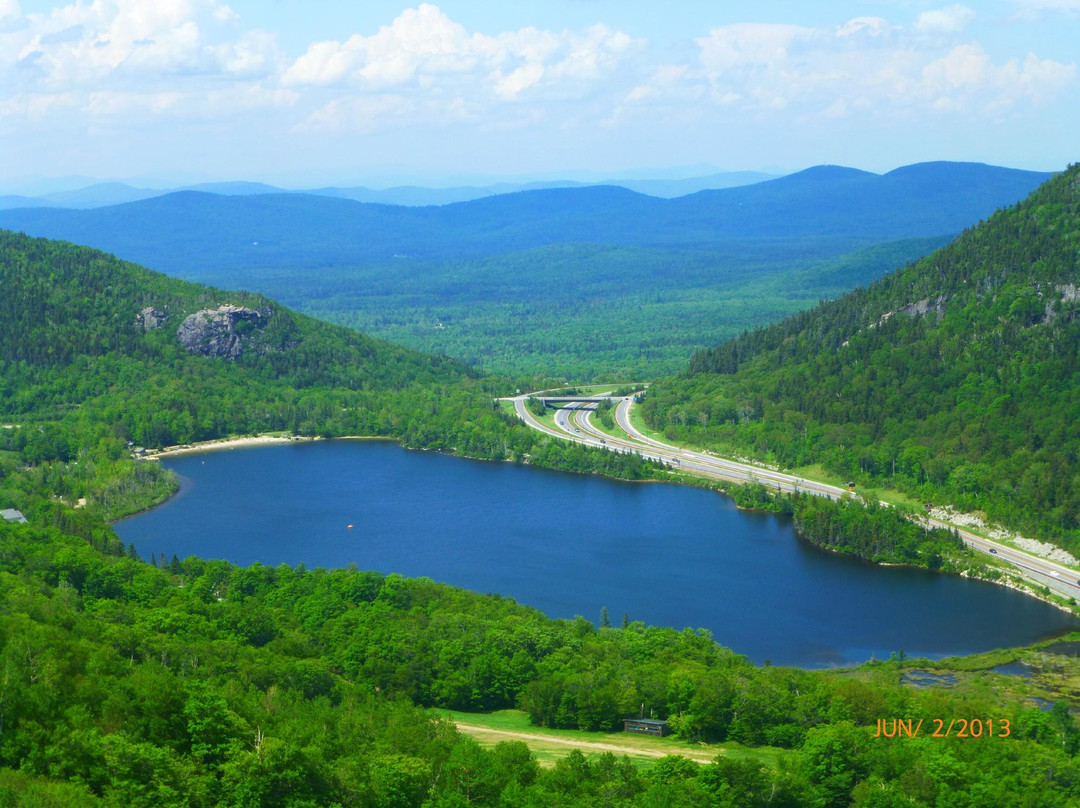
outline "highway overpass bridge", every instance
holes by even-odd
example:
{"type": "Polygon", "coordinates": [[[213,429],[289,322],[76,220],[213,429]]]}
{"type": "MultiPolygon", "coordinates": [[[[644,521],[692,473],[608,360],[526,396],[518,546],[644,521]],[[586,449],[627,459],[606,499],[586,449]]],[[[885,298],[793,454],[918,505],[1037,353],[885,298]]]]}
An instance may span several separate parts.
{"type": "Polygon", "coordinates": [[[623,396],[604,395],[594,396],[531,396],[530,397],[541,401],[548,406],[558,405],[572,403],[590,403],[594,404],[608,400],[614,401],[621,400],[623,396]]]}

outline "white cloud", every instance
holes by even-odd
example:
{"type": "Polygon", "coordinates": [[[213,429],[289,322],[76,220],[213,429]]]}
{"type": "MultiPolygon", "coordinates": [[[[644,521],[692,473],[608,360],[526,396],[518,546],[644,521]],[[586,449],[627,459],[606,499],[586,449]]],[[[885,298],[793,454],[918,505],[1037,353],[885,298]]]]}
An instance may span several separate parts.
{"type": "Polygon", "coordinates": [[[708,37],[695,40],[701,50],[700,61],[706,73],[711,76],[719,76],[735,68],[771,68],[788,60],[790,47],[798,41],[812,38],[815,34],[813,29],[789,25],[743,23],[711,29],[708,37]]]}
{"type": "Polygon", "coordinates": [[[501,77],[501,71],[495,86],[495,91],[500,97],[508,99],[514,98],[524,90],[536,84],[544,76],[544,66],[536,62],[531,62],[518,68],[505,77],[501,77]]]}
{"type": "Polygon", "coordinates": [[[836,28],[835,33],[838,38],[844,38],[858,36],[866,36],[877,37],[888,33],[892,27],[885,19],[877,17],[858,17],[850,20],[836,28]]]}
{"type": "Polygon", "coordinates": [[[945,56],[930,63],[923,68],[923,77],[930,88],[945,91],[951,88],[978,86],[984,83],[992,69],[990,57],[977,45],[968,44],[955,47],[945,56]]]}
{"type": "MultiPolygon", "coordinates": [[[[628,65],[643,50],[644,42],[600,24],[581,31],[552,31],[529,27],[488,35],[470,31],[428,2],[401,12],[394,20],[370,34],[356,33],[340,41],[313,42],[298,56],[283,55],[272,32],[244,29],[238,15],[221,0],[81,0],[21,19],[19,29],[0,28],[0,99],[26,116],[61,115],[74,106],[86,115],[114,119],[137,117],[138,109],[150,116],[209,113],[225,91],[268,107],[301,107],[284,127],[335,132],[353,125],[359,132],[431,116],[449,123],[465,120],[477,121],[504,103],[591,103],[606,92],[612,100],[637,78],[628,65]],[[612,95],[609,81],[621,88],[612,95]]],[[[0,10],[19,12],[14,0],[0,0],[0,10]]],[[[515,121],[535,120],[532,113],[511,115],[515,121]]],[[[610,104],[592,117],[601,118],[610,113],[610,104]]]]}
{"type": "Polygon", "coordinates": [[[662,105],[666,98],[673,107],[685,102],[687,93],[708,82],[710,103],[728,110],[740,110],[764,120],[783,110],[785,120],[836,119],[859,115],[890,119],[915,116],[920,111],[961,111],[969,115],[998,116],[1023,104],[1036,104],[1055,97],[1076,82],[1076,66],[1033,55],[997,61],[977,43],[955,40],[976,14],[965,6],[956,5],[919,15],[909,30],[877,17],[860,17],[829,29],[766,24],[738,24],[711,29],[709,36],[698,40],[699,62],[659,72],[624,96],[624,107],[662,105]]]}
{"type": "Polygon", "coordinates": [[[355,34],[345,41],[316,42],[289,66],[282,79],[286,86],[340,86],[363,92],[401,92],[417,90],[512,100],[534,91],[550,92],[556,97],[587,92],[587,85],[614,75],[625,56],[640,44],[625,34],[597,24],[581,34],[540,30],[530,27],[491,36],[469,32],[433,5],[426,4],[405,11],[389,25],[369,36],[355,34]]]}
{"type": "Polygon", "coordinates": [[[1009,22],[1034,23],[1039,23],[1045,20],[1048,16],[1057,15],[1075,16],[1080,13],[1080,0],[1010,0],[1016,9],[1009,22]]]}
{"type": "Polygon", "coordinates": [[[12,17],[16,17],[20,16],[20,6],[18,0],[0,0],[0,20],[12,17]]]}
{"type": "Polygon", "coordinates": [[[998,71],[998,79],[1003,87],[1010,88],[1017,94],[1039,101],[1052,98],[1076,81],[1077,67],[1072,64],[1067,65],[1048,59],[1039,59],[1034,53],[1028,53],[1022,62],[1016,59],[1011,60],[998,71]]]}
{"type": "Polygon", "coordinates": [[[240,98],[261,98],[266,105],[285,103],[282,95],[264,91],[260,83],[277,76],[281,59],[274,36],[264,31],[240,29],[236,12],[219,0],[95,0],[56,7],[47,13],[25,15],[22,26],[0,37],[0,95],[28,118],[67,114],[74,107],[82,116],[134,120],[140,115],[199,114],[199,110],[229,113],[229,109],[213,106],[224,90],[240,98]]]}
{"type": "MultiPolygon", "coordinates": [[[[687,80],[689,73],[689,67],[685,65],[663,65],[656,68],[653,73],[646,82],[635,87],[625,97],[625,102],[632,103],[669,99],[676,93],[681,92],[685,98],[685,88],[692,84],[687,80]]],[[[700,99],[700,93],[695,93],[700,99]]]]}
{"type": "Polygon", "coordinates": [[[29,25],[21,32],[16,61],[32,61],[41,79],[53,85],[76,86],[98,86],[118,77],[129,77],[139,81],[170,73],[212,72],[222,67],[216,43],[235,34],[228,22],[236,15],[216,0],[97,0],[89,4],[80,3],[55,8],[49,14],[28,14],[29,25]]]}
{"type": "Polygon", "coordinates": [[[919,14],[915,21],[915,29],[921,32],[932,33],[957,33],[964,30],[976,17],[976,11],[963,5],[954,5],[940,9],[924,12],[919,14]]]}
{"type": "Polygon", "coordinates": [[[230,21],[239,19],[239,15],[230,7],[226,5],[220,5],[214,9],[213,14],[214,18],[220,21],[230,21]]]}
{"type": "Polygon", "coordinates": [[[264,76],[273,71],[280,60],[277,44],[273,35],[265,31],[256,30],[243,33],[236,42],[227,43],[219,48],[219,61],[229,73],[241,76],[264,76]]]}

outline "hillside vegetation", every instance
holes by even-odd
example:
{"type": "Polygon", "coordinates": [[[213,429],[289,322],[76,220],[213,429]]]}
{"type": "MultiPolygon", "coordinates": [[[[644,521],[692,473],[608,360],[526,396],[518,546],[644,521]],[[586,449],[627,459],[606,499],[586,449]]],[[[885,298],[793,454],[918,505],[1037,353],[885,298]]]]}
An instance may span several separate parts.
{"type": "Polygon", "coordinates": [[[794,467],[819,462],[841,477],[900,488],[927,502],[949,502],[1019,529],[1049,537],[1080,550],[1080,183],[1080,167],[1074,166],[1037,190],[1030,198],[964,233],[953,244],[867,287],[771,326],[749,333],[693,357],[687,373],[651,387],[643,410],[650,425],[676,437],[794,467]]]}

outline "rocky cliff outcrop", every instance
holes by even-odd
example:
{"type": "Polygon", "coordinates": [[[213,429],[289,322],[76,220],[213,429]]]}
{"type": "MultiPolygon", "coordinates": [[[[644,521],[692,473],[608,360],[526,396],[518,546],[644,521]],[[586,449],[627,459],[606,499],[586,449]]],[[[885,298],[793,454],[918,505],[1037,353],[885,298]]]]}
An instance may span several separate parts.
{"type": "Polygon", "coordinates": [[[144,331],[148,332],[163,327],[164,321],[167,313],[157,310],[154,306],[143,308],[136,316],[135,322],[137,327],[141,327],[144,331]]]}
{"type": "Polygon", "coordinates": [[[272,313],[268,310],[257,310],[231,305],[225,305],[215,309],[201,310],[187,317],[177,331],[177,336],[182,347],[191,354],[237,359],[256,336],[259,330],[265,326],[272,313]]]}

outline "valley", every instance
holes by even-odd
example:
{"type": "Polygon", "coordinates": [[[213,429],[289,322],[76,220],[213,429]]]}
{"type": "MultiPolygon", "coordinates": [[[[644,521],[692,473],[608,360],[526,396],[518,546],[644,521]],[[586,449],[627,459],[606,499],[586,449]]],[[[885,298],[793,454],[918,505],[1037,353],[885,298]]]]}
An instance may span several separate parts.
{"type": "MultiPolygon", "coordinates": [[[[0,742],[0,794],[53,794],[64,803],[112,806],[138,792],[161,804],[217,805],[259,794],[257,804],[332,804],[355,792],[374,807],[391,798],[418,808],[430,797],[495,805],[497,795],[565,795],[575,805],[602,782],[627,806],[676,788],[708,800],[736,786],[782,794],[789,804],[845,804],[868,788],[932,805],[947,788],[894,774],[936,767],[945,753],[957,762],[949,792],[983,790],[1005,805],[1028,785],[1010,780],[1019,759],[1061,771],[1080,747],[1067,655],[1076,619],[1071,573],[974,533],[914,522],[876,500],[977,508],[996,445],[1023,433],[1035,460],[1068,477],[1072,427],[1054,415],[1075,351],[1068,253],[1075,214],[1073,168],[940,250],[854,293],[839,288],[867,272],[852,244],[885,272],[896,242],[838,242],[828,273],[809,259],[770,281],[789,295],[833,283],[837,298],[695,353],[684,370],[621,391],[618,403],[590,417],[572,405],[540,418],[525,403],[534,389],[551,389],[537,354],[513,378],[483,374],[477,364],[430,356],[308,317],[260,294],[227,292],[165,277],[95,250],[13,233],[1,235],[0,362],[0,503],[28,520],[0,524],[0,658],[7,672],[2,718],[17,729],[0,742]],[[857,401],[864,416],[880,403],[861,368],[886,358],[912,418],[971,408],[995,389],[962,361],[993,368],[1018,402],[1030,393],[1043,409],[997,400],[978,432],[944,428],[968,455],[918,453],[919,426],[894,414],[876,436],[891,455],[835,449],[874,432],[815,420],[857,401]],[[1009,741],[874,746],[870,735],[892,714],[1004,721],[1016,731],[1009,741]],[[667,719],[679,742],[626,760],[575,735],[572,747],[543,738],[552,731],[609,732],[645,706],[667,719]],[[401,443],[305,441],[144,461],[145,449],[270,433],[286,437],[380,436],[401,443]],[[1058,608],[971,577],[1007,580],[1006,556],[1037,567],[1058,608]],[[1039,678],[1002,684],[996,665],[1036,665],[1039,678]],[[919,484],[879,496],[894,480],[880,472],[889,461],[919,484]],[[906,375],[889,348],[906,350],[934,372],[906,375]],[[367,472],[348,465],[359,448],[377,460],[367,472]],[[427,479],[403,458],[448,467],[427,479]],[[668,754],[703,742],[733,752],[668,754]],[[274,451],[314,465],[279,470],[274,451]],[[955,344],[965,346],[952,373],[940,369],[955,344]],[[822,774],[821,762],[845,766],[841,783],[822,774]],[[608,480],[684,482],[685,486],[633,486],[608,480]],[[911,378],[933,379],[933,392],[911,388],[911,378]],[[495,484],[524,474],[522,492],[495,484]],[[428,709],[454,710],[459,729],[428,709]],[[815,384],[829,406],[813,410],[815,384]],[[497,725],[513,709],[516,729],[497,725]]],[[[532,246],[537,266],[561,254],[563,293],[573,288],[577,246],[532,246]]],[[[1001,521],[1010,528],[1031,524],[1029,490],[1020,487],[1001,521]]],[[[1048,804],[1069,804],[1072,781],[1048,774],[1048,804]]],[[[480,255],[461,288],[474,286],[505,259],[480,255]]],[[[769,289],[748,262],[739,278],[748,299],[769,289]]],[[[659,245],[631,246],[625,266],[645,267],[659,245]]],[[[610,373],[622,347],[580,375],[583,380],[610,373]]],[[[618,318],[629,330],[657,325],[629,308],[618,318]]],[[[935,246],[930,236],[907,242],[916,253],[935,246]]],[[[698,265],[703,279],[712,271],[711,245],[698,265]]],[[[596,336],[572,361],[598,353],[596,336]]],[[[1068,544],[1069,533],[1033,532],[1068,544]]]]}
{"type": "Polygon", "coordinates": [[[0,0],[0,808],[1076,808],[1080,803],[1080,79],[1078,0],[772,3],[479,2],[256,3],[251,0],[0,0]]]}

